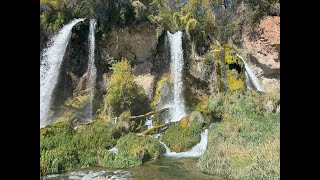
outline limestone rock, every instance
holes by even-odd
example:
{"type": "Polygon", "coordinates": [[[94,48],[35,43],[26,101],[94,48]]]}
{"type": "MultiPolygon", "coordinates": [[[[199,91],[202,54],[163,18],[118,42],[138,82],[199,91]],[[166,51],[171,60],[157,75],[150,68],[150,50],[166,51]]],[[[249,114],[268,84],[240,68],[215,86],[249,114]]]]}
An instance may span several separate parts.
{"type": "Polygon", "coordinates": [[[156,50],[157,45],[158,41],[157,32],[157,27],[146,22],[136,26],[128,27],[124,29],[117,29],[119,30],[114,29],[107,35],[105,39],[100,42],[98,46],[100,47],[101,51],[101,58],[103,59],[108,55],[105,53],[109,53],[111,57],[113,57],[116,59],[121,59],[122,56],[128,59],[134,67],[136,67],[135,75],[138,75],[151,72],[152,66],[153,55],[156,50]]]}
{"type": "Polygon", "coordinates": [[[153,96],[154,79],[154,75],[152,75],[149,73],[150,74],[139,75],[135,77],[134,81],[141,86],[142,86],[145,91],[146,94],[149,98],[150,100],[153,96]]]}

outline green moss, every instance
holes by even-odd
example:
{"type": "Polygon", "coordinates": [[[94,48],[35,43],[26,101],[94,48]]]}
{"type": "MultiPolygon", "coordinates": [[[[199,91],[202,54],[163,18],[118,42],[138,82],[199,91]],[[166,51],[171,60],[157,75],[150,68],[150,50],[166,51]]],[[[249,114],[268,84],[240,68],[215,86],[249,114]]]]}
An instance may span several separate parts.
{"type": "Polygon", "coordinates": [[[118,140],[117,144],[118,150],[117,154],[110,152],[104,152],[100,155],[100,159],[99,164],[106,167],[119,168],[126,168],[134,166],[141,165],[145,161],[149,159],[157,159],[165,152],[165,148],[161,145],[159,141],[149,136],[143,137],[138,137],[131,133],[129,133],[118,140]]]}
{"type": "Polygon", "coordinates": [[[171,151],[178,152],[182,152],[186,151],[190,149],[195,145],[200,142],[200,138],[202,123],[198,122],[195,122],[190,125],[185,127],[177,125],[169,127],[168,129],[163,136],[163,142],[168,146],[171,151]]]}
{"type": "Polygon", "coordinates": [[[69,122],[67,121],[71,122],[70,121],[71,116],[75,113],[75,110],[69,109],[67,109],[61,116],[57,118],[56,122],[62,122],[60,121],[69,122]]]}
{"type": "Polygon", "coordinates": [[[108,124],[104,122],[95,122],[88,125],[88,127],[83,129],[79,132],[75,131],[68,121],[61,121],[51,125],[50,125],[45,128],[40,129],[40,167],[41,175],[45,175],[55,173],[61,173],[76,168],[91,166],[97,166],[99,159],[99,153],[104,150],[116,145],[117,141],[126,131],[122,123],[116,125],[108,124]]]}
{"type": "Polygon", "coordinates": [[[121,122],[115,125],[101,121],[96,121],[88,125],[80,131],[75,131],[67,121],[61,121],[40,130],[40,167],[41,175],[45,175],[55,173],[60,173],[77,168],[92,166],[101,166],[115,168],[125,168],[139,165],[150,159],[157,159],[165,152],[165,148],[161,145],[159,141],[149,136],[143,137],[137,137],[136,135],[132,134],[125,135],[126,129],[121,122]],[[119,150],[118,154],[106,150],[114,146],[117,146],[119,150]]]}
{"type": "Polygon", "coordinates": [[[157,109],[156,108],[160,102],[161,95],[163,88],[164,83],[170,82],[169,81],[169,76],[168,74],[164,74],[161,78],[157,83],[155,94],[152,102],[151,105],[153,109],[157,109]]]}
{"type": "Polygon", "coordinates": [[[214,55],[213,57],[213,52],[209,51],[211,52],[206,53],[204,56],[205,60],[204,58],[204,63],[207,65],[211,65],[209,64],[213,63],[214,55]]]}
{"type": "Polygon", "coordinates": [[[211,110],[210,112],[209,105],[209,98],[208,96],[204,96],[198,104],[196,108],[197,111],[199,111],[207,122],[211,121],[212,117],[213,118],[214,115],[211,110]]]}
{"type": "Polygon", "coordinates": [[[75,108],[79,108],[79,109],[84,107],[86,104],[87,103],[88,103],[90,99],[90,95],[88,94],[82,93],[77,96],[73,98],[69,98],[65,103],[65,105],[74,107],[75,108]]]}

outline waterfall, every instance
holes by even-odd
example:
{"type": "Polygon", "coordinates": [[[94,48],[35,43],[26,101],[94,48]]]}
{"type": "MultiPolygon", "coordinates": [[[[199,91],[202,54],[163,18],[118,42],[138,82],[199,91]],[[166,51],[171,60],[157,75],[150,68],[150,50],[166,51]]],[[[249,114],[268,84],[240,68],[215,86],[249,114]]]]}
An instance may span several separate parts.
{"type": "Polygon", "coordinates": [[[171,63],[171,79],[173,83],[173,102],[169,105],[173,107],[170,111],[171,116],[171,120],[172,122],[176,122],[186,115],[183,96],[183,92],[182,94],[183,89],[182,72],[184,64],[183,56],[182,41],[182,33],[183,32],[179,31],[173,34],[167,31],[167,35],[170,47],[171,63]]]}
{"type": "Polygon", "coordinates": [[[88,70],[87,70],[89,78],[88,81],[88,88],[90,95],[90,100],[88,110],[89,115],[88,119],[91,120],[92,120],[93,114],[93,100],[95,88],[96,80],[97,75],[96,74],[97,69],[94,63],[95,61],[94,57],[95,49],[95,35],[94,33],[96,25],[96,20],[94,19],[90,19],[90,24],[89,39],[88,37],[89,43],[89,55],[88,66],[88,70]]]}
{"type": "Polygon", "coordinates": [[[242,58],[239,54],[235,54],[244,62],[246,73],[247,71],[247,74],[250,78],[251,79],[253,84],[257,90],[261,92],[265,92],[264,88],[263,88],[258,79],[255,75],[250,67],[244,59],[245,58],[242,58]]]}
{"type": "Polygon", "coordinates": [[[252,89],[250,82],[249,76],[246,70],[245,72],[245,81],[246,87],[249,91],[250,90],[252,89]]]}
{"type": "Polygon", "coordinates": [[[152,121],[153,123],[153,116],[155,115],[152,115],[146,118],[145,126],[149,127],[147,128],[149,129],[153,128],[152,121]]]}
{"type": "Polygon", "coordinates": [[[175,153],[177,152],[171,152],[171,151],[164,143],[160,141],[161,144],[163,144],[166,150],[166,154],[165,152],[164,156],[169,157],[198,157],[204,153],[207,147],[208,129],[204,129],[206,130],[203,132],[201,132],[201,138],[200,142],[196,145],[190,150],[185,152],[175,153]]]}
{"type": "Polygon", "coordinates": [[[63,27],[58,34],[54,36],[51,40],[51,44],[43,52],[43,58],[40,64],[40,128],[45,126],[49,124],[47,117],[52,101],[52,94],[55,87],[57,83],[60,70],[60,66],[61,66],[64,54],[69,40],[71,36],[71,31],[74,25],[81,21],[85,19],[76,19],[71,22],[63,27]]]}

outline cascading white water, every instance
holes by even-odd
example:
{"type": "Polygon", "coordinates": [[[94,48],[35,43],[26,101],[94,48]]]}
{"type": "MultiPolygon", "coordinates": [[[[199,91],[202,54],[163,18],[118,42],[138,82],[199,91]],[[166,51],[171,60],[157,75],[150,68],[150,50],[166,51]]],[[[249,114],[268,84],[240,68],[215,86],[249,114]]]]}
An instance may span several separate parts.
{"type": "Polygon", "coordinates": [[[201,132],[201,139],[199,143],[190,150],[185,152],[175,153],[177,152],[171,152],[171,151],[164,143],[160,141],[161,144],[163,144],[166,150],[166,154],[165,152],[164,156],[169,157],[179,157],[177,158],[186,157],[198,157],[204,153],[207,147],[208,129],[204,129],[206,130],[203,132],[201,132]]]}
{"type": "Polygon", "coordinates": [[[170,48],[171,62],[171,79],[173,83],[173,102],[169,105],[173,108],[170,110],[171,114],[171,122],[176,122],[186,115],[184,103],[184,100],[182,92],[183,89],[182,72],[184,64],[183,56],[182,41],[182,33],[183,32],[179,31],[173,34],[169,32],[167,32],[167,36],[169,41],[170,48]]]}
{"type": "Polygon", "coordinates": [[[50,109],[52,98],[52,93],[57,83],[58,78],[60,70],[60,68],[63,58],[69,40],[71,36],[71,31],[74,25],[81,21],[85,19],[76,19],[71,22],[63,27],[58,34],[54,36],[51,40],[52,44],[48,48],[44,50],[43,54],[43,58],[40,65],[40,128],[44,127],[44,126],[48,125],[47,116],[50,109]]]}
{"type": "Polygon", "coordinates": [[[265,92],[264,88],[261,86],[260,82],[256,76],[253,72],[252,70],[245,60],[238,54],[235,54],[244,62],[245,68],[245,69],[248,75],[252,81],[253,84],[257,90],[261,92],[265,92]]]}
{"type": "Polygon", "coordinates": [[[90,95],[90,100],[88,110],[89,117],[87,118],[90,120],[92,120],[93,114],[93,100],[95,88],[97,74],[96,76],[97,69],[94,63],[95,61],[94,57],[95,49],[95,34],[96,20],[94,19],[90,19],[90,23],[89,38],[89,55],[88,66],[88,70],[87,70],[89,78],[88,83],[88,88],[90,95]]]}
{"type": "Polygon", "coordinates": [[[155,115],[152,115],[146,118],[145,126],[149,127],[147,128],[149,129],[153,128],[152,122],[153,120],[153,116],[155,115]]]}
{"type": "Polygon", "coordinates": [[[246,86],[248,90],[252,89],[251,86],[249,76],[247,71],[244,72],[245,74],[244,78],[245,77],[246,86]]]}

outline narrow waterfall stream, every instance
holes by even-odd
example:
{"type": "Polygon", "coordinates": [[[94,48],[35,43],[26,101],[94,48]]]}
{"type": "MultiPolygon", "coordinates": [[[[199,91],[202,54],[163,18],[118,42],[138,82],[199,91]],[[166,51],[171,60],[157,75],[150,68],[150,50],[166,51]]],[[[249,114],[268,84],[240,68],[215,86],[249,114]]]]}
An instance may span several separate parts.
{"type": "Polygon", "coordinates": [[[95,34],[96,20],[94,19],[90,19],[90,23],[89,38],[89,55],[88,66],[88,70],[87,70],[89,78],[88,79],[88,85],[87,87],[89,91],[90,97],[89,105],[88,110],[88,120],[92,120],[93,116],[93,100],[95,89],[97,74],[97,69],[95,65],[95,60],[94,56],[95,50],[95,34]]]}

